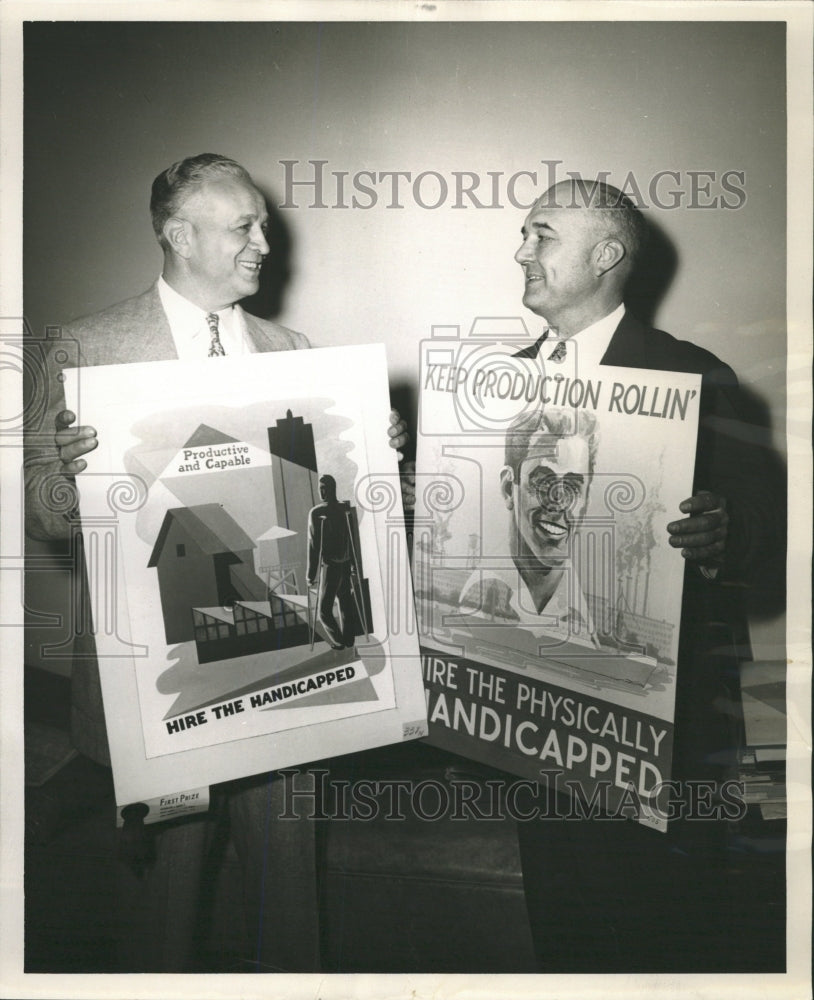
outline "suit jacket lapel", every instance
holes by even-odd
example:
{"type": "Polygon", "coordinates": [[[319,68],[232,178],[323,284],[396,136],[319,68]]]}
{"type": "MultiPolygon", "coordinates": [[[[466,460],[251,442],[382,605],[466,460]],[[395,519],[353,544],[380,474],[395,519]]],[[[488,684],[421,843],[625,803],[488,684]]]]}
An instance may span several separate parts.
{"type": "Polygon", "coordinates": [[[269,343],[269,339],[251,314],[248,313],[236,304],[235,309],[240,310],[247,335],[254,347],[255,352],[260,353],[264,353],[274,349],[269,343]]]}
{"type": "Polygon", "coordinates": [[[270,321],[261,322],[257,318],[246,312],[239,306],[235,307],[241,310],[247,333],[254,345],[256,352],[260,353],[291,350],[293,346],[289,335],[282,330],[278,331],[270,321]]]}
{"type": "Polygon", "coordinates": [[[646,328],[636,319],[626,312],[613,335],[600,364],[627,367],[649,368],[656,367],[652,364],[646,328]]]}
{"type": "Polygon", "coordinates": [[[145,298],[144,330],[142,340],[143,360],[164,359],[177,359],[177,353],[167,317],[163,309],[156,284],[146,293],[145,298]]]}
{"type": "Polygon", "coordinates": [[[163,310],[156,285],[144,293],[91,317],[77,321],[85,364],[91,365],[108,364],[123,364],[175,359],[177,354],[167,318],[163,310]]]}

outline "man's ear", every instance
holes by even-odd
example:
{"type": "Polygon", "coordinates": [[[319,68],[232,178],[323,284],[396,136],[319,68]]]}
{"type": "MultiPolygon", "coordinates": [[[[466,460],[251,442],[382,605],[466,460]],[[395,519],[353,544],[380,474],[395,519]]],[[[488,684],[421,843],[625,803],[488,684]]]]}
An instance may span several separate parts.
{"type": "Polygon", "coordinates": [[[597,277],[615,268],[626,257],[626,249],[623,243],[615,237],[609,237],[598,243],[594,250],[594,255],[597,277]]]}
{"type": "Polygon", "coordinates": [[[184,220],[173,216],[166,221],[163,230],[163,235],[168,245],[177,256],[187,259],[191,255],[190,238],[190,225],[184,220]]]}
{"type": "Polygon", "coordinates": [[[511,511],[514,507],[514,497],[513,492],[514,476],[513,469],[509,466],[504,466],[500,472],[500,489],[506,508],[511,511]]]}

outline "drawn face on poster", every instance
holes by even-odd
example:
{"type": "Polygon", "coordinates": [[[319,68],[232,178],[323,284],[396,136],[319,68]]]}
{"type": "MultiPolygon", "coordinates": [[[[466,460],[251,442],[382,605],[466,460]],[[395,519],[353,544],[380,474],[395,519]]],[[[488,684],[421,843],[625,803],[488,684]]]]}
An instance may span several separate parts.
{"type": "Polygon", "coordinates": [[[506,435],[505,464],[500,473],[500,488],[504,503],[509,512],[508,549],[517,565],[527,570],[544,572],[560,567],[569,554],[572,538],[581,525],[586,509],[596,449],[595,421],[588,421],[586,413],[576,422],[573,413],[557,410],[521,415],[506,435]]]}

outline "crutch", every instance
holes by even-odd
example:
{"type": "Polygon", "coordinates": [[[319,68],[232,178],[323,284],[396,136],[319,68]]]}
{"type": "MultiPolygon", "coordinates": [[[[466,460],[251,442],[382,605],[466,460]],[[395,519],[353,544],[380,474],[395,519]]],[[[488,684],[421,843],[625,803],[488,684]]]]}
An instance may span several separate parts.
{"type": "Polygon", "coordinates": [[[355,546],[351,520],[351,511],[346,509],[345,513],[347,530],[351,553],[352,583],[351,588],[357,612],[365,633],[366,640],[370,642],[369,630],[364,608],[364,599],[361,584],[361,574],[355,546]]]}
{"type": "Polygon", "coordinates": [[[307,608],[310,644],[310,650],[313,651],[315,643],[316,619],[318,612],[318,601],[321,590],[321,585],[323,569],[322,547],[323,539],[324,517],[320,517],[320,536],[318,562],[318,571],[317,582],[315,586],[311,588],[306,579],[307,608]],[[316,591],[316,598],[312,609],[311,596],[312,589],[316,591]]]}

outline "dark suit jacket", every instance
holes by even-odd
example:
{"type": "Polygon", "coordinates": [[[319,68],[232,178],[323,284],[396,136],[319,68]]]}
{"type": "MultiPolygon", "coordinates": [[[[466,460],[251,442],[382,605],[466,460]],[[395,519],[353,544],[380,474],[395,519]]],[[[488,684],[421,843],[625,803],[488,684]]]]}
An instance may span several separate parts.
{"type": "MultiPolygon", "coordinates": [[[[540,968],[547,972],[618,972],[731,971],[742,966],[743,952],[731,931],[738,894],[733,891],[729,822],[682,818],[681,806],[693,805],[691,781],[719,782],[737,776],[739,656],[745,655],[744,583],[761,569],[763,551],[775,541],[780,504],[768,471],[771,465],[757,434],[751,434],[734,372],[711,353],[624,315],[601,362],[608,365],[701,374],[702,384],[694,489],[709,489],[725,496],[731,520],[725,563],[716,580],[707,579],[696,566],[685,564],[675,704],[672,779],[679,782],[671,805],[680,807],[663,835],[639,826],[598,821],[517,823],[527,904],[540,968]]],[[[712,786],[704,786],[711,806],[712,786]]]]}
{"type": "MultiPolygon", "coordinates": [[[[722,778],[732,761],[738,736],[731,698],[737,691],[737,656],[749,656],[743,590],[759,576],[772,545],[783,544],[781,511],[784,507],[781,485],[771,479],[765,448],[756,429],[745,420],[745,406],[734,371],[711,352],[647,325],[625,312],[602,359],[602,365],[701,374],[702,385],[693,491],[710,490],[726,498],[730,521],[724,565],[713,581],[692,565],[686,566],[682,603],[676,707],[673,776],[680,779],[722,778]]],[[[536,358],[546,335],[518,355],[536,358]]],[[[676,510],[674,520],[683,516],[676,510]]]]}
{"type": "Polygon", "coordinates": [[[707,489],[726,497],[730,522],[726,558],[721,581],[747,584],[760,572],[765,547],[774,541],[778,506],[778,486],[767,473],[766,453],[756,429],[750,427],[745,416],[745,404],[734,371],[710,352],[659,330],[647,326],[625,313],[602,359],[602,364],[701,374],[703,378],[694,482],[694,491],[707,489]]]}
{"type": "Polygon", "coordinates": [[[708,489],[726,498],[730,521],[724,564],[717,578],[708,580],[695,565],[686,565],[682,607],[675,723],[676,731],[673,774],[677,778],[721,778],[732,763],[738,735],[731,695],[737,696],[737,655],[749,655],[743,601],[745,586],[760,573],[763,556],[777,536],[778,484],[771,481],[765,450],[745,420],[745,407],[734,371],[711,352],[645,325],[626,313],[614,334],[601,364],[701,374],[702,386],[693,491],[708,489]]]}
{"type": "MultiPolygon", "coordinates": [[[[85,318],[74,321],[63,329],[61,340],[54,342],[45,359],[48,384],[47,412],[40,425],[44,430],[27,441],[25,475],[26,501],[26,532],[32,537],[42,539],[66,539],[70,537],[70,525],[65,515],[72,505],[66,498],[70,494],[53,441],[54,418],[65,406],[60,373],[66,357],[58,350],[64,342],[77,341],[81,365],[125,364],[145,361],[172,360],[177,356],[168,321],[162,307],[157,287],[153,285],[146,292],[85,318]]],[[[72,673],[72,737],[76,748],[100,763],[110,764],[94,640],[85,623],[74,641],[72,673]]],[[[244,313],[247,331],[258,352],[309,348],[308,339],[300,333],[244,313]]],[[[87,585],[84,567],[79,565],[74,576],[74,585],[86,597],[87,585]]]]}

